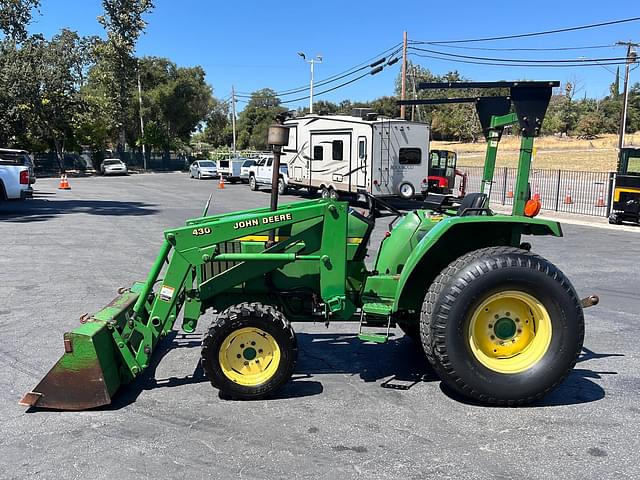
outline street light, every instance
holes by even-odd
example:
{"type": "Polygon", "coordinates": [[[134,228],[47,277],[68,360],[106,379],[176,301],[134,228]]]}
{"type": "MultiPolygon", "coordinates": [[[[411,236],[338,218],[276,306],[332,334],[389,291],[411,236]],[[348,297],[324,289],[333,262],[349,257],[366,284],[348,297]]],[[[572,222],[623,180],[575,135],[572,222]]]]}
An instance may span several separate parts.
{"type": "Polygon", "coordinates": [[[314,63],[322,63],[323,59],[322,55],[316,55],[316,57],[308,60],[304,52],[297,52],[298,55],[305,61],[310,64],[310,96],[309,113],[313,113],[313,92],[314,70],[314,63]]]}

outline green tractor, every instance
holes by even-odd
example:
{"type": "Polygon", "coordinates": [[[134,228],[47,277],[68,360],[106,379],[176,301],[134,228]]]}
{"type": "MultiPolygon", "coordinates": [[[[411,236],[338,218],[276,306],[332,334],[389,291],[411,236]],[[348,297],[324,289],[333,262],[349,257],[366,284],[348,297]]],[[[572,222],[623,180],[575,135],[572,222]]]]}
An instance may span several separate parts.
{"type": "MultiPolygon", "coordinates": [[[[201,362],[208,379],[223,395],[243,400],[267,397],[290,379],[299,354],[292,322],[358,321],[361,341],[385,344],[396,325],[419,344],[442,381],[461,395],[486,404],[521,405],[538,400],[561,383],[574,366],[584,340],[583,307],[597,302],[595,296],[580,300],[567,277],[550,262],[530,251],[530,245],[522,241],[523,235],[562,235],[559,223],[533,217],[540,205],[526,196],[533,141],[541,125],[554,82],[501,82],[486,85],[510,88],[510,97],[475,98],[489,141],[483,187],[491,183],[498,141],[505,125],[519,124],[523,136],[513,215],[496,215],[489,207],[486,192],[470,193],[459,203],[447,195],[430,196],[414,210],[398,215],[380,244],[373,269],[365,267],[368,244],[377,217],[393,208],[369,197],[366,216],[344,202],[328,199],[303,201],[282,206],[209,216],[188,220],[184,227],[167,230],[158,256],[145,282],[135,283],[100,312],[84,318],[81,326],[64,335],[64,354],[47,375],[19,402],[27,407],[78,410],[108,405],[120,386],[136,379],[149,365],[159,341],[171,331],[179,318],[183,332],[194,332],[199,318],[207,312],[217,313],[202,341],[201,362]],[[487,101],[495,110],[486,117],[487,101]],[[508,113],[512,101],[516,113],[508,113]]],[[[465,84],[435,84],[434,88],[484,88],[482,83],[465,84]]]]}

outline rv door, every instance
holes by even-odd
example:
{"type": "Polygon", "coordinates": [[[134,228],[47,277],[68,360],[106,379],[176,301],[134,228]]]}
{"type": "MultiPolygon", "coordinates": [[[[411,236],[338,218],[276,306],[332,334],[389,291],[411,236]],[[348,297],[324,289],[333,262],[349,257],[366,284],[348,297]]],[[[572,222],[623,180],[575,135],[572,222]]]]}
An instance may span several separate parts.
{"type": "Polygon", "coordinates": [[[310,172],[310,184],[315,187],[330,186],[339,191],[350,191],[350,188],[353,183],[351,179],[351,147],[352,138],[350,133],[344,132],[325,132],[317,133],[313,132],[311,135],[311,150],[312,158],[310,172]]]}

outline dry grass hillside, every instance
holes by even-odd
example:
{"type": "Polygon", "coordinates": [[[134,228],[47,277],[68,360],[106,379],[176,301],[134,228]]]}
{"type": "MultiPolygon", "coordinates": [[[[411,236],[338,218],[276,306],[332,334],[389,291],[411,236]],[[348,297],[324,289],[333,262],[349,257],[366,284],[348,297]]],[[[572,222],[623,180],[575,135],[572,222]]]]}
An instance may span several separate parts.
{"type": "MultiPolygon", "coordinates": [[[[569,137],[563,138],[552,136],[541,137],[536,139],[535,144],[537,151],[533,164],[533,168],[590,171],[615,171],[617,160],[617,135],[607,134],[592,140],[581,140],[569,137]]],[[[431,149],[438,148],[456,151],[459,157],[458,164],[462,166],[483,166],[486,142],[471,143],[431,141],[431,149]]],[[[517,166],[520,138],[504,136],[500,143],[497,160],[497,166],[517,166]]],[[[625,146],[633,146],[640,147],[640,132],[625,135],[625,146]]]]}

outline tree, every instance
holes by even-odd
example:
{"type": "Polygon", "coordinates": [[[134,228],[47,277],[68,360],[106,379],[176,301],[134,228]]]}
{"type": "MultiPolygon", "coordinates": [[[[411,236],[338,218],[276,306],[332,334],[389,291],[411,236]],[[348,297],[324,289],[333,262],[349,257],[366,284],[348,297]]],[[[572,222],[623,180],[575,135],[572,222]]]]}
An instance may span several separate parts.
{"type": "Polygon", "coordinates": [[[620,70],[619,65],[616,69],[616,73],[614,82],[610,85],[610,91],[611,97],[616,98],[620,95],[620,70]]]}
{"type": "Polygon", "coordinates": [[[238,132],[237,144],[239,148],[246,148],[265,149],[268,147],[267,142],[267,135],[268,127],[274,120],[276,115],[286,110],[281,104],[280,100],[272,89],[265,88],[252,93],[249,101],[244,109],[239,115],[237,124],[238,132]]]}
{"type": "MultiPolygon", "coordinates": [[[[481,128],[476,115],[474,106],[470,104],[449,104],[451,105],[418,106],[418,115],[421,121],[425,121],[431,123],[431,134],[434,139],[460,140],[470,140],[475,141],[481,133],[481,128]]],[[[411,74],[409,80],[411,86],[423,82],[453,82],[468,81],[460,73],[454,70],[442,75],[437,75],[425,68],[409,63],[408,70],[411,74]]],[[[455,97],[470,97],[478,95],[487,96],[505,94],[501,89],[483,90],[482,92],[471,90],[416,90],[416,99],[455,97]]],[[[401,85],[401,73],[396,80],[396,95],[400,97],[401,85]]]]}
{"type": "Polygon", "coordinates": [[[597,111],[593,111],[582,115],[579,120],[576,127],[576,132],[579,136],[587,138],[594,137],[603,131],[604,119],[601,113],[597,111]]]}
{"type": "Polygon", "coordinates": [[[214,146],[229,146],[232,142],[232,128],[230,120],[229,122],[230,114],[228,104],[217,99],[212,99],[210,111],[205,119],[206,125],[203,137],[204,141],[214,146]]]}
{"type": "Polygon", "coordinates": [[[143,14],[150,12],[154,7],[153,0],[103,0],[104,15],[98,17],[98,21],[105,29],[107,33],[107,41],[98,46],[99,59],[102,64],[101,69],[103,73],[101,79],[105,84],[105,89],[117,115],[119,134],[119,142],[121,149],[126,142],[126,129],[127,115],[129,108],[129,93],[135,82],[137,65],[134,53],[136,42],[146,26],[143,14]]]}
{"type": "Polygon", "coordinates": [[[32,15],[32,11],[38,9],[40,5],[40,0],[0,0],[0,29],[5,35],[9,39],[15,44],[23,42],[27,39],[27,26],[31,23],[32,15]]]}
{"type": "Polygon", "coordinates": [[[85,44],[75,31],[63,29],[61,33],[53,37],[50,42],[43,42],[41,58],[42,63],[39,77],[40,91],[39,101],[33,104],[34,122],[32,128],[39,129],[39,136],[55,151],[61,166],[64,152],[69,143],[73,146],[74,140],[74,122],[76,114],[82,110],[82,101],[80,97],[80,89],[83,79],[83,73],[89,60],[85,44]]]}
{"type": "MultiPolygon", "coordinates": [[[[212,110],[212,90],[205,80],[205,71],[200,67],[178,67],[167,58],[145,57],[140,60],[140,75],[143,88],[143,116],[146,120],[144,143],[166,151],[180,147],[189,142],[192,133],[198,125],[205,121],[212,110]]],[[[131,92],[130,103],[137,108],[137,93],[131,92]]]]}

